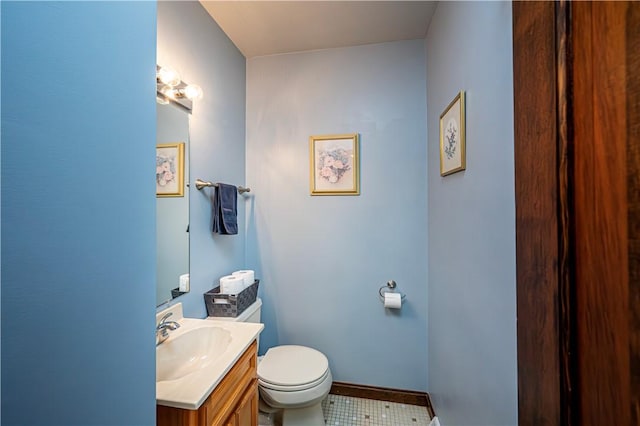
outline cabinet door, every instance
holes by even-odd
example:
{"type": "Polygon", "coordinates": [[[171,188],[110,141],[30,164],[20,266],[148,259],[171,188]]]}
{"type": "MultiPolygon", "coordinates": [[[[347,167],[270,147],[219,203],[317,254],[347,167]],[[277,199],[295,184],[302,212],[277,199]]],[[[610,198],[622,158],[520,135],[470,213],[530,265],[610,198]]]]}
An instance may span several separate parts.
{"type": "Polygon", "coordinates": [[[258,422],[258,395],[257,380],[254,379],[245,392],[235,412],[235,426],[257,426],[258,422]]]}

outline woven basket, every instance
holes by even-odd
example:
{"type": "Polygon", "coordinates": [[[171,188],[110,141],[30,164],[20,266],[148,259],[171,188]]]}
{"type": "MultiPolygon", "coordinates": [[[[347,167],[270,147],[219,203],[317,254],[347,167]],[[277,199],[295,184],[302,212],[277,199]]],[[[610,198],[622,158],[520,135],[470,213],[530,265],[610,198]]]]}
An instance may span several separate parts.
{"type": "Polygon", "coordinates": [[[204,293],[205,304],[207,309],[208,316],[219,317],[236,317],[241,314],[244,310],[256,301],[259,283],[257,278],[253,284],[249,286],[236,295],[221,294],[219,286],[204,293]]]}

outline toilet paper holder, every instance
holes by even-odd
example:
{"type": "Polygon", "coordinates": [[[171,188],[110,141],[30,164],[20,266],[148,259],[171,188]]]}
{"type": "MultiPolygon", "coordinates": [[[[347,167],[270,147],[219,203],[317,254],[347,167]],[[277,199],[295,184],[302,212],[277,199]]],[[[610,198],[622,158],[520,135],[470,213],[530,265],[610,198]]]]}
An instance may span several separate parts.
{"type": "MultiPolygon", "coordinates": [[[[395,292],[396,286],[397,288],[397,283],[393,280],[389,280],[386,284],[386,285],[381,286],[379,290],[379,296],[380,300],[384,303],[384,293],[391,292],[395,292]]],[[[404,303],[406,296],[405,294],[401,293],[401,301],[404,303]]]]}

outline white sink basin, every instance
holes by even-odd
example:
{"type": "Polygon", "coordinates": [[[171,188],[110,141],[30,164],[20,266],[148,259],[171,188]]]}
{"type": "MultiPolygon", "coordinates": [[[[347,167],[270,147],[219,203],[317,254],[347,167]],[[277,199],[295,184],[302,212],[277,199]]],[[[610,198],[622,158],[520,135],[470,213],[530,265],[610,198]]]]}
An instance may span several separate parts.
{"type": "Polygon", "coordinates": [[[168,313],[172,314],[170,319],[179,323],[180,327],[173,331],[169,331],[169,338],[156,347],[156,404],[165,406],[190,410],[197,410],[225,376],[244,352],[258,337],[263,328],[263,324],[228,321],[219,321],[207,319],[184,318],[180,302],[168,308],[156,313],[156,324],[168,313]]]}
{"type": "Polygon", "coordinates": [[[156,381],[169,381],[178,379],[205,368],[214,362],[227,350],[232,339],[230,331],[214,326],[191,329],[179,335],[173,336],[156,347],[156,381]]]}

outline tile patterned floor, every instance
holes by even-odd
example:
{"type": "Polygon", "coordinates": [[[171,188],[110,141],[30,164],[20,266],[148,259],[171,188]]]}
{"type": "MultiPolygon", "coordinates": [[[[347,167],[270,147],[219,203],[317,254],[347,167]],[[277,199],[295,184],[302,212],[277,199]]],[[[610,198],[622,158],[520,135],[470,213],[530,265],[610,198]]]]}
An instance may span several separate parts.
{"type": "Polygon", "coordinates": [[[333,426],[428,426],[430,421],[426,407],[382,401],[335,395],[331,394],[321,403],[326,424],[333,426]]]}

